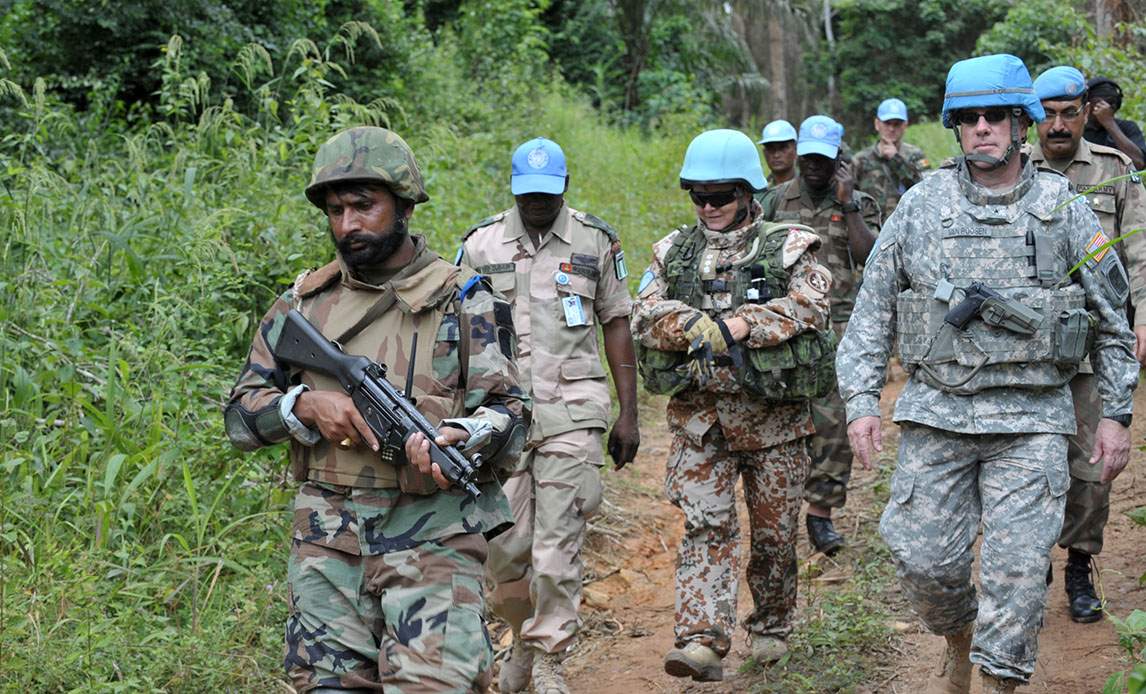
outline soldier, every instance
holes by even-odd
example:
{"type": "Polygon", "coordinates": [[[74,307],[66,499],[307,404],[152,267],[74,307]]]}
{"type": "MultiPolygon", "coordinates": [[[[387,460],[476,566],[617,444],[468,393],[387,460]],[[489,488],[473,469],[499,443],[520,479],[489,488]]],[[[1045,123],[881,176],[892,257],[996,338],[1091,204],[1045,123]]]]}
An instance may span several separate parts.
{"type": "Polygon", "coordinates": [[[610,402],[607,380],[598,351],[598,324],[617,391],[620,415],[608,438],[608,450],[618,470],[635,457],[639,445],[635,361],[629,319],[632,303],[624,280],[627,274],[618,236],[608,223],[565,204],[568,177],[564,152],[554,141],[538,137],[519,146],[512,157],[511,189],[516,205],[472,227],[466,234],[458,259],[485,276],[510,300],[519,340],[517,347],[521,379],[534,404],[526,448],[505,487],[516,521],[514,527],[491,543],[487,573],[495,585],[490,606],[514,631],[514,643],[510,658],[502,664],[499,685],[502,692],[522,692],[531,681],[538,694],[568,693],[562,671],[562,657],[576,639],[583,567],[580,553],[588,519],[598,507],[602,491],[599,470],[604,461],[600,437],[608,425],[610,402]]]}
{"type": "Polygon", "coordinates": [[[735,497],[737,478],[742,478],[751,529],[751,552],[746,575],[755,607],[743,624],[751,636],[751,652],[757,663],[770,663],[783,657],[796,603],[796,540],[802,484],[809,464],[804,439],[814,431],[806,399],[831,387],[834,336],[826,330],[831,273],[813,259],[820,240],[808,226],[766,224],[751,194],[766,186],[758,153],[749,137],[734,130],[710,130],[695,137],[686,152],[679,180],[695,206],[696,222],[670,234],[653,245],[653,262],[641,278],[633,328],[638,336],[638,362],[648,391],[671,394],[666,415],[673,437],[667,465],[666,494],[684,512],[685,532],[677,555],[675,647],[666,654],[665,669],[670,675],[704,681],[722,680],[722,659],[730,649],[736,614],[739,535],[735,497]],[[803,367],[791,368],[794,355],[803,367]]]}
{"type": "Polygon", "coordinates": [[[880,103],[873,123],[879,137],[878,142],[856,153],[852,167],[856,187],[871,195],[878,201],[884,221],[888,218],[905,191],[920,181],[929,164],[921,149],[902,140],[908,124],[908,114],[906,104],[899,99],[889,98],[880,103]]]}
{"type": "MultiPolygon", "coordinates": [[[[1081,135],[1093,103],[1087,103],[1086,84],[1082,73],[1073,67],[1061,66],[1048,69],[1033,82],[1047,118],[1037,125],[1039,142],[1033,146],[1030,157],[1034,165],[1048,166],[1066,175],[1077,192],[1081,192],[1100,221],[1104,235],[1113,240],[1132,230],[1146,227],[1143,188],[1136,178],[1123,178],[1133,171],[1128,157],[1116,149],[1088,143],[1081,135]]],[[[1101,418],[1102,406],[1089,360],[1070,383],[1079,432],[1069,439],[1068,454],[1071,483],[1059,545],[1068,549],[1065,586],[1073,621],[1087,623],[1101,620],[1102,608],[1091,579],[1091,557],[1101,552],[1104,527],[1109,516],[1110,480],[1101,480],[1103,469],[1089,463],[1095,430],[1101,418]]],[[[1131,298],[1136,307],[1146,296],[1145,236],[1138,233],[1116,247],[1129,270],[1131,298]]],[[[1137,359],[1146,359],[1146,311],[1141,312],[1143,325],[1135,326],[1137,359]]]]}
{"type": "Polygon", "coordinates": [[[767,181],[769,187],[774,187],[795,178],[796,147],[797,133],[794,127],[786,120],[774,120],[766,125],[762,130],[761,139],[756,142],[763,146],[765,162],[768,168],[769,173],[767,181]]]}
{"type": "Polygon", "coordinates": [[[1089,142],[1118,149],[1130,158],[1136,171],[1146,168],[1146,142],[1141,129],[1136,122],[1114,118],[1122,106],[1123,93],[1119,85],[1111,79],[1103,77],[1094,77],[1088,83],[1088,103],[1092,106],[1083,135],[1089,142]]]}
{"type": "Polygon", "coordinates": [[[480,450],[490,465],[511,468],[524,440],[523,395],[512,358],[513,331],[510,310],[475,273],[444,261],[406,230],[415,205],[429,200],[413,152],[397,134],[378,127],[357,127],[338,133],[319,148],[306,197],[326,215],[337,258],[331,264],[301,275],[264,316],[225,410],[226,433],[236,447],[247,451],[289,440],[292,473],[302,485],[296,498],[289,568],[285,667],[296,691],[483,692],[490,682],[492,651],[484,620],[483,569],[488,539],[512,522],[508,502],[488,467],[481,472],[478,500],[448,486],[437,465],[429,464],[428,442],[419,432],[399,448],[380,444],[336,379],[290,368],[276,361],[271,351],[288,311],[294,307],[349,354],[363,354],[390,367],[389,373],[404,381],[412,336],[418,336],[412,389],[420,412],[440,427],[439,445],[466,444],[470,450],[480,450]]]}
{"type": "Polygon", "coordinates": [[[1105,479],[1113,478],[1128,461],[1132,392],[1137,376],[1132,337],[1122,307],[1129,285],[1116,253],[1104,251],[1083,259],[1107,240],[1091,210],[1074,196],[1065,177],[1035,167],[1019,151],[1030,123],[1045,116],[1024,64],[1012,55],[990,55],[957,62],[948,73],[941,121],[953,129],[964,154],[907,192],[868,261],[854,313],[836,359],[841,392],[847,404],[848,438],[865,468],[881,448],[879,399],[893,338],[909,378],[896,404],[894,420],[901,424],[899,457],[879,531],[890,546],[902,587],[927,628],[948,641],[944,662],[929,684],[928,693],[969,693],[972,663],[980,665],[985,693],[1011,692],[1033,674],[1047,588],[1044,581],[1051,548],[1061,528],[1068,485],[1067,437],[1076,431],[1069,384],[1090,344],[1105,419],[1097,427],[1092,461],[1103,460],[1105,479]],[[972,549],[982,525],[980,600],[971,579],[972,549]]]}
{"type": "MultiPolygon", "coordinates": [[[[800,222],[814,229],[824,243],[822,255],[834,281],[831,303],[831,325],[841,336],[851,314],[862,271],[862,263],[872,248],[880,227],[879,208],[872,197],[854,188],[849,166],[839,159],[843,128],[828,116],[810,116],[801,124],[798,145],[800,176],[794,180],[770,190],[764,199],[764,215],[767,220],[800,222]]],[[[811,441],[812,466],[807,481],[804,496],[808,503],[806,527],[810,542],[816,550],[832,556],[844,545],[844,540],[835,529],[831,519],[832,509],[844,507],[853,458],[847,439],[844,405],[833,388],[826,396],[810,403],[816,432],[811,441]]]]}

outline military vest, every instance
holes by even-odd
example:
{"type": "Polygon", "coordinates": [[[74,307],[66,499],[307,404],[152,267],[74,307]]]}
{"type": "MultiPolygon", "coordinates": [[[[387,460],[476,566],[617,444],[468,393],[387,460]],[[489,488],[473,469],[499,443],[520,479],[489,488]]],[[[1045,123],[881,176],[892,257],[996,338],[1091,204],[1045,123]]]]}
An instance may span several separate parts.
{"type": "Polygon", "coordinates": [[[1083,287],[1068,283],[1070,267],[1066,237],[1056,223],[1054,206],[1062,197],[1040,194],[1031,187],[1045,184],[1036,173],[1020,183],[1014,194],[997,204],[976,204],[965,196],[953,184],[949,204],[940,210],[939,227],[923,240],[934,276],[913,277],[913,286],[897,296],[897,341],[900,360],[911,376],[941,391],[958,394],[973,394],[989,388],[1008,387],[1039,389],[1064,385],[1077,373],[1079,364],[1088,351],[1093,338],[1083,287]],[[975,281],[998,293],[1004,300],[990,302],[961,329],[945,319],[965,298],[965,291],[975,281]]]}
{"type": "MultiPolygon", "coordinates": [[[[733,310],[746,303],[765,303],[788,294],[789,275],[781,259],[790,224],[762,224],[755,236],[748,239],[749,251],[734,267],[731,280],[703,280],[700,260],[706,244],[703,231],[698,225],[680,232],[665,257],[667,297],[695,307],[710,305],[706,300],[707,294],[730,292],[733,310]]],[[[770,401],[797,401],[821,397],[836,385],[834,365],[836,334],[830,329],[806,332],[778,345],[753,349],[736,344],[729,349],[737,385],[746,392],[770,401]]],[[[638,366],[647,390],[659,394],[676,394],[693,384],[688,369],[689,356],[683,351],[664,351],[647,348],[637,340],[638,366]]]]}

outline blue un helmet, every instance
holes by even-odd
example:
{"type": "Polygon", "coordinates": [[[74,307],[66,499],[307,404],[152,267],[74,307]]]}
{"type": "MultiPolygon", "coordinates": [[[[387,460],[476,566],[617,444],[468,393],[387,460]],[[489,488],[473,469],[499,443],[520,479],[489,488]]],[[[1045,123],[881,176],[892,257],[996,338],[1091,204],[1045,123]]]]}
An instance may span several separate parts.
{"type": "MultiPolygon", "coordinates": [[[[954,115],[961,110],[975,108],[1012,107],[1014,116],[1024,110],[1034,123],[1041,122],[1045,117],[1044,109],[1035,93],[1029,73],[1024,63],[1017,57],[1007,54],[995,54],[958,61],[949,70],[942,109],[942,124],[953,129],[958,140],[954,115]]],[[[1016,118],[1011,117],[1011,144],[1001,159],[979,154],[964,155],[968,161],[981,161],[995,168],[1004,165],[1019,149],[1025,137],[1016,118]]]]}
{"type": "Polygon", "coordinates": [[[1087,91],[1087,83],[1082,73],[1076,68],[1069,66],[1056,66],[1045,71],[1035,79],[1033,85],[1036,96],[1040,101],[1049,100],[1060,100],[1071,101],[1081,98],[1085,104],[1087,91]]]}
{"type": "Polygon", "coordinates": [[[681,188],[690,190],[695,184],[716,183],[742,183],[756,193],[767,188],[758,149],[749,137],[740,131],[728,129],[716,129],[703,132],[694,138],[687,149],[679,176],[681,188]]]}

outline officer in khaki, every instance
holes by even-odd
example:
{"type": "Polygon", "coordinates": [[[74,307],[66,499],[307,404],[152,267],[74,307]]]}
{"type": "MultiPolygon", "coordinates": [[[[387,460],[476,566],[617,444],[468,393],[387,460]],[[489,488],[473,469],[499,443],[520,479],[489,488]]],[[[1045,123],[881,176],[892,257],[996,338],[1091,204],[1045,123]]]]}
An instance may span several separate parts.
{"type": "Polygon", "coordinates": [[[243,451],[289,441],[292,472],[301,485],[295,503],[288,577],[288,610],[284,664],[294,691],[483,692],[490,684],[493,655],[484,621],[483,568],[488,539],[511,523],[510,507],[490,467],[480,471],[477,500],[449,486],[428,456],[428,443],[419,432],[398,446],[378,439],[335,379],[316,372],[289,368],[273,355],[288,311],[295,309],[346,351],[386,364],[394,387],[404,387],[412,337],[419,339],[411,386],[419,411],[440,430],[439,445],[462,444],[483,454],[487,466],[511,467],[524,443],[524,397],[512,358],[513,331],[510,310],[475,273],[442,260],[406,228],[415,206],[428,200],[413,152],[397,134],[379,127],[358,127],[337,134],[320,147],[306,195],[326,216],[338,258],[320,269],[303,274],[271,307],[254,335],[249,357],[230,395],[224,414],[227,436],[243,451]]]}
{"type": "MultiPolygon", "coordinates": [[[[1113,180],[1133,172],[1129,158],[1119,150],[1087,142],[1082,136],[1091,105],[1086,98],[1086,83],[1081,72],[1067,65],[1047,69],[1033,84],[1047,117],[1038,125],[1039,143],[1032,146],[1031,162],[1066,174],[1076,191],[1082,193],[1103,227],[1092,232],[1111,240],[1135,229],[1146,228],[1146,197],[1137,177],[1113,180]]],[[[1090,576],[1091,557],[1101,552],[1104,527],[1108,519],[1111,480],[1102,478],[1103,467],[1090,463],[1096,429],[1103,409],[1089,360],[1071,382],[1078,432],[1069,441],[1070,488],[1059,545],[1068,549],[1065,585],[1073,621],[1086,623],[1100,620],[1103,612],[1090,576]]],[[[1116,246],[1129,274],[1132,304],[1136,307],[1146,298],[1146,237],[1138,233],[1116,246]]],[[[1136,317],[1137,356],[1141,362],[1146,356],[1146,309],[1136,317]]]]}
{"type": "Polygon", "coordinates": [[[515,638],[511,657],[503,663],[499,683],[502,692],[521,691],[532,681],[535,693],[552,694],[566,691],[560,659],[576,638],[583,568],[580,552],[588,520],[601,502],[602,434],[608,425],[610,402],[607,379],[598,352],[598,325],[604,334],[605,351],[616,383],[620,414],[607,445],[618,469],[634,458],[639,444],[636,403],[636,373],[629,319],[632,303],[625,282],[626,270],[618,236],[602,219],[569,207],[563,200],[568,181],[564,153],[555,142],[538,137],[521,145],[513,155],[511,185],[516,205],[478,224],[466,234],[458,260],[483,274],[511,303],[518,337],[517,356],[523,384],[535,401],[526,449],[505,487],[516,519],[515,527],[491,544],[487,573],[496,586],[491,597],[492,610],[511,625],[515,638]]]}
{"type": "MultiPolygon", "coordinates": [[[[852,311],[862,272],[862,264],[873,245],[880,228],[881,218],[877,204],[871,196],[854,188],[849,166],[840,160],[843,127],[828,116],[816,115],[808,118],[801,124],[797,144],[800,176],[769,191],[763,202],[764,218],[771,221],[792,221],[814,228],[824,244],[819,255],[832,273],[831,318],[833,328],[842,336],[852,311]]],[[[852,452],[847,440],[844,404],[834,388],[827,396],[812,401],[811,408],[816,430],[810,444],[812,464],[803,496],[809,504],[806,526],[810,541],[816,550],[832,555],[845,544],[831,522],[831,510],[844,507],[852,463],[852,452]]]]}

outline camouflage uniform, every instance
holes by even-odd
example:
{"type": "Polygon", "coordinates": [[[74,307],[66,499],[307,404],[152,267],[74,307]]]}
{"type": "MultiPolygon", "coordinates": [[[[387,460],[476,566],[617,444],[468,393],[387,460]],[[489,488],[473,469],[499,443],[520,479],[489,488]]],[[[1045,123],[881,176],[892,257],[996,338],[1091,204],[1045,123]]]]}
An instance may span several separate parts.
{"type": "MultiPolygon", "coordinates": [[[[685,533],[679,549],[676,577],[676,646],[698,641],[723,657],[729,650],[735,624],[739,554],[739,533],[734,493],[738,475],[743,479],[752,539],[747,578],[755,607],[743,624],[752,633],[786,637],[796,605],[796,537],[801,494],[808,463],[804,439],[814,431],[806,402],[769,402],[743,392],[730,365],[718,363],[705,386],[691,385],[669,399],[666,418],[673,434],[666,481],[666,496],[685,513],[685,533]]],[[[783,246],[783,264],[789,271],[788,294],[757,304],[745,304],[731,311],[732,261],[746,256],[748,240],[767,224],[759,216],[752,225],[726,233],[702,229],[705,245],[698,259],[716,269],[706,292],[704,313],[715,319],[743,318],[750,325],[750,334],[743,344],[752,349],[783,343],[804,331],[826,328],[831,273],[813,258],[820,241],[808,228],[792,227],[783,246]]],[[[643,277],[634,312],[634,333],[646,348],[676,352],[689,350],[684,327],[700,310],[668,296],[665,260],[678,235],[687,232],[678,229],[653,245],[653,261],[643,277]]]]}
{"type": "MultiPolygon", "coordinates": [[[[942,342],[934,337],[947,306],[932,297],[941,279],[963,287],[968,278],[980,280],[1006,296],[1066,296],[1098,317],[1098,336],[1092,353],[1106,416],[1128,413],[1137,370],[1132,354],[1133,337],[1119,308],[1126,282],[1117,257],[1112,253],[1083,265],[1079,282],[1061,289],[1052,289],[1084,256],[1099,222],[1082,203],[1058,206],[1071,197],[1067,180],[1027,164],[1013,190],[995,193],[973,183],[961,161],[954,167],[940,170],[909,191],[884,230],[867,265],[856,308],[836,360],[849,420],[879,415],[879,396],[894,335],[910,377],[895,406],[895,421],[903,423],[898,466],[892,478],[891,499],[881,519],[881,533],[892,549],[900,580],[921,619],[936,634],[955,634],[976,622],[970,659],[993,677],[1028,681],[1036,661],[1050,549],[1061,525],[1068,485],[1065,436],[1075,433],[1075,417],[1067,382],[1074,368],[1060,369],[1044,354],[1040,362],[999,363],[975,373],[966,388],[942,388],[908,354],[942,342]],[[972,547],[982,520],[981,600],[977,600],[970,574],[972,547]],[[1053,382],[1024,384],[1036,374],[1057,374],[1053,382]],[[995,377],[998,387],[977,387],[995,377]]],[[[955,340],[955,350],[965,360],[971,344],[990,349],[1010,343],[977,318],[955,340]]],[[[932,368],[968,371],[979,361],[961,361],[959,356],[932,368]]]]}
{"type": "Polygon", "coordinates": [[[632,301],[614,266],[616,235],[603,221],[565,205],[535,249],[515,207],[483,221],[465,236],[460,261],[489,277],[494,287],[511,302],[518,339],[517,356],[522,383],[534,402],[527,446],[505,487],[516,521],[514,527],[491,543],[487,573],[496,586],[489,599],[494,613],[506,620],[525,643],[551,654],[570,647],[581,623],[578,616],[583,568],[580,552],[588,519],[601,501],[602,432],[607,428],[610,403],[607,378],[599,356],[597,326],[630,314],[632,301]],[[578,296],[585,324],[568,326],[561,300],[578,296]]]}
{"type": "MultiPolygon", "coordinates": [[[[861,277],[863,259],[852,258],[844,213],[833,192],[817,204],[802,186],[802,180],[798,177],[771,191],[764,207],[765,218],[769,220],[798,222],[814,229],[824,244],[819,254],[830,271],[833,281],[831,296],[831,325],[842,336],[853,308],[861,277]]],[[[835,389],[827,395],[810,403],[816,433],[810,441],[811,465],[803,497],[810,504],[826,508],[842,508],[845,504],[853,457],[848,441],[844,405],[835,389]]],[[[879,235],[881,219],[875,200],[864,192],[857,190],[852,193],[867,226],[874,234],[879,235]]]]}
{"type": "MultiPolygon", "coordinates": [[[[247,361],[232,391],[224,414],[228,436],[243,451],[289,440],[293,476],[302,484],[295,502],[289,570],[289,612],[284,665],[297,691],[367,690],[397,692],[484,691],[489,682],[492,650],[484,624],[482,570],[488,539],[511,523],[508,503],[488,466],[479,477],[480,498],[476,502],[458,490],[439,491],[431,478],[405,463],[404,449],[387,449],[391,460],[362,446],[344,449],[304,426],[291,412],[300,385],[316,391],[342,391],[336,380],[316,372],[287,369],[271,353],[289,310],[296,307],[325,336],[340,343],[348,354],[361,354],[386,365],[394,387],[404,387],[411,337],[417,334],[413,392],[419,410],[433,423],[464,416],[469,424],[487,422],[494,432],[485,450],[508,468],[522,443],[507,434],[518,429],[527,399],[519,386],[512,356],[512,322],[509,307],[470,271],[457,268],[427,249],[423,238],[414,236],[414,259],[384,282],[374,286],[353,276],[341,258],[302,277],[272,305],[256,331],[247,361]]],[[[378,128],[353,130],[341,143],[358,142],[338,159],[350,169],[364,151],[367,159],[395,135],[378,128]]]]}
{"type": "Polygon", "coordinates": [[[879,155],[878,144],[871,145],[855,155],[852,166],[852,173],[856,187],[872,196],[876,201],[881,211],[882,219],[887,220],[898,203],[905,191],[920,181],[929,164],[924,153],[919,147],[905,142],[901,142],[897,154],[889,159],[879,155]]]}
{"type": "MultiPolygon", "coordinates": [[[[1094,443],[1095,431],[1101,417],[1102,405],[1089,363],[1084,363],[1079,374],[1070,382],[1078,425],[1078,433],[1070,438],[1068,447],[1071,482],[1063,528],[1058,540],[1060,546],[1095,555],[1101,552],[1104,528],[1108,519],[1111,482],[1101,483],[1102,464],[1089,465],[1094,443]]],[[[1133,171],[1130,159],[1118,150],[1080,140],[1075,155],[1062,171],[1078,193],[1096,188],[1084,196],[1108,238],[1113,239],[1136,228],[1146,228],[1146,195],[1139,181],[1127,179],[1112,183],[1103,183],[1133,171]]],[[[1138,233],[1116,247],[1130,277],[1131,301],[1135,307],[1146,298],[1146,237],[1138,233]]],[[[1030,155],[1032,162],[1041,166],[1049,165],[1039,145],[1034,144],[1030,155]]],[[[1135,317],[1135,325],[1146,325],[1146,309],[1140,321],[1135,317]]]]}

